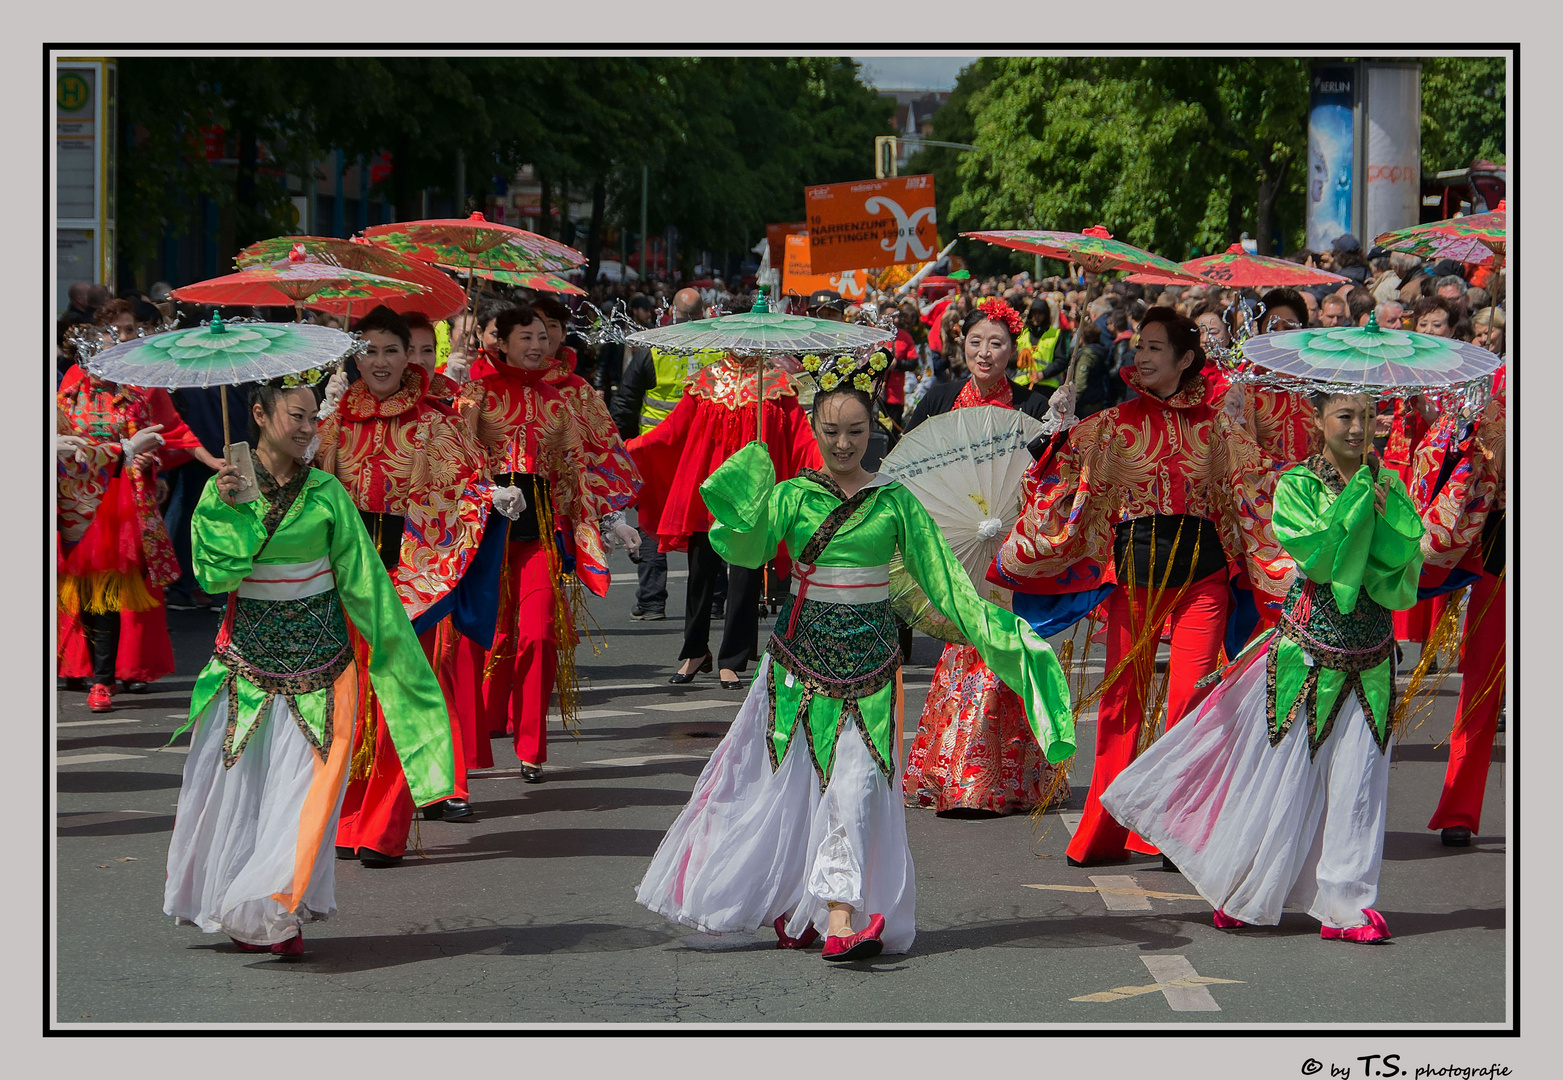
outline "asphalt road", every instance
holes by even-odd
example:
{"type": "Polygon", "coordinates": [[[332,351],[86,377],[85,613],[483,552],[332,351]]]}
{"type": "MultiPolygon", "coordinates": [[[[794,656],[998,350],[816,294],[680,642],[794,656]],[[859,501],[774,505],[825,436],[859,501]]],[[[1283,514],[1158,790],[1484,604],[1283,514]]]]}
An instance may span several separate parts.
{"type": "MultiPolygon", "coordinates": [[[[495,740],[496,769],[473,775],[474,818],[458,823],[419,823],[421,854],[388,871],[337,862],[337,916],[305,927],[306,955],[295,963],[237,953],[226,939],[176,925],[160,913],[165,861],[188,737],[163,748],[184,715],[193,678],[208,656],[218,615],[170,612],[179,671],[141,695],[121,695],[111,716],[90,715],[82,692],[58,694],[57,1019],[62,1025],[139,1022],[422,1023],[615,1022],[1133,1024],[1502,1024],[1506,1017],[1507,862],[1503,736],[1490,773],[1483,835],[1468,849],[1445,849],[1425,827],[1441,783],[1459,676],[1447,678],[1430,718],[1401,742],[1391,776],[1389,820],[1379,904],[1395,938],[1376,948],[1322,941],[1308,916],[1289,912],[1278,927],[1219,932],[1189,882],[1151,858],[1090,870],[1068,867],[1063,850],[1089,781],[1088,752],[1076,763],[1072,804],[1035,825],[1025,816],[967,822],[909,809],[908,828],[918,874],[918,937],[912,953],[861,965],[826,965],[817,952],[778,952],[771,932],[711,938],[668,923],[635,904],[632,890],[741,701],[708,675],[683,688],[666,684],[679,647],[682,621],[632,622],[633,577],[591,605],[608,645],[599,657],[583,646],[578,664],[590,681],[579,740],[553,730],[545,784],[523,786],[507,739],[495,740]]],[[[914,728],[940,646],[919,636],[906,677],[909,730],[914,728]]],[[[671,579],[669,611],[682,612],[684,577],[671,579]]],[[[1094,744],[1090,714],[1078,733],[1082,749],[1094,744]]],[[[633,572],[620,552],[615,573],[633,572]]]]}

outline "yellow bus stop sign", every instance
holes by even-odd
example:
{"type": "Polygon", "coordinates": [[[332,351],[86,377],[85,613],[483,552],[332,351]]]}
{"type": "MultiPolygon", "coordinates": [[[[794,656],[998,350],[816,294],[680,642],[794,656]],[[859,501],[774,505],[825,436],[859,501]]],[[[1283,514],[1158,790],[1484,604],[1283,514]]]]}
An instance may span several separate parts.
{"type": "Polygon", "coordinates": [[[91,93],[89,84],[82,76],[73,72],[64,72],[57,79],[57,103],[60,108],[69,111],[78,111],[88,106],[90,102],[91,93]]]}

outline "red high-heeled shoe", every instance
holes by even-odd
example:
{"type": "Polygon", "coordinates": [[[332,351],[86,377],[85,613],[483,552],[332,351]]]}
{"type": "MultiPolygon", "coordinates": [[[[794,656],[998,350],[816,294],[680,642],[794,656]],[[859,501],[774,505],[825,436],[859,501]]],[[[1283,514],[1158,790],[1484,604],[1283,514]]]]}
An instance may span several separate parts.
{"type": "Polygon", "coordinates": [[[785,933],[786,915],[779,916],[772,925],[778,937],[777,949],[803,949],[812,944],[819,936],[817,931],[812,925],[808,926],[801,936],[797,938],[791,937],[785,933]]]}
{"type": "Polygon", "coordinates": [[[1321,938],[1328,940],[1343,940],[1354,943],[1371,944],[1387,941],[1392,936],[1382,915],[1373,909],[1361,909],[1368,919],[1366,924],[1347,928],[1321,927],[1321,938]]]}
{"type": "Polygon", "coordinates": [[[1212,920],[1215,927],[1221,929],[1231,929],[1243,927],[1247,924],[1227,914],[1219,908],[1214,911],[1212,920]]]}
{"type": "Polygon", "coordinates": [[[864,960],[879,955],[884,946],[880,938],[885,926],[883,914],[873,914],[866,929],[850,936],[827,936],[822,958],[830,962],[838,962],[864,960]]]}

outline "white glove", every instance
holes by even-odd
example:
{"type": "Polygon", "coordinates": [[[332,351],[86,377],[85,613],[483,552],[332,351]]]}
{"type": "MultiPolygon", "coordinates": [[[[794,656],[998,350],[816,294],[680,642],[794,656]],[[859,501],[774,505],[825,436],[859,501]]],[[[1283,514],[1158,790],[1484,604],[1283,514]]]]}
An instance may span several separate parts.
{"type": "Polygon", "coordinates": [[[516,521],[527,505],[520,488],[515,486],[495,487],[493,491],[492,504],[494,509],[511,521],[516,521]]]}
{"type": "Polygon", "coordinates": [[[121,442],[125,463],[130,465],[138,455],[163,445],[164,441],[161,435],[162,425],[154,424],[142,429],[121,442]]]}
{"type": "Polygon", "coordinates": [[[87,440],[81,437],[68,435],[56,435],[55,444],[57,456],[61,459],[72,459],[78,462],[84,462],[86,457],[85,450],[89,444],[87,440]]]}
{"type": "Polygon", "coordinates": [[[453,352],[448,356],[443,374],[459,386],[465,384],[468,380],[470,368],[470,359],[463,353],[453,352]]]}
{"type": "Polygon", "coordinates": [[[619,541],[632,558],[638,557],[641,543],[640,535],[637,530],[620,521],[610,526],[609,533],[619,541]]]}
{"type": "Polygon", "coordinates": [[[324,390],[322,405],[317,414],[317,419],[324,419],[334,412],[349,386],[348,378],[344,370],[339,368],[329,379],[324,390]]]}
{"type": "Polygon", "coordinates": [[[1236,385],[1232,385],[1224,397],[1223,407],[1226,417],[1234,424],[1242,426],[1245,422],[1245,405],[1243,387],[1236,385]]]}

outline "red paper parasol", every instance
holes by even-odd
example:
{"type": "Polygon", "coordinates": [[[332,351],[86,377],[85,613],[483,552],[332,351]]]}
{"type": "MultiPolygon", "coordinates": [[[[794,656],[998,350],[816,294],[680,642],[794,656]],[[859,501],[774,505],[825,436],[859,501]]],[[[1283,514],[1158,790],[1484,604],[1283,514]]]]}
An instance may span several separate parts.
{"type": "MultiPolygon", "coordinates": [[[[1295,287],[1322,284],[1347,284],[1351,279],[1323,270],[1309,267],[1278,258],[1248,253],[1238,244],[1233,244],[1225,252],[1188,261],[1180,265],[1187,271],[1196,273],[1211,281],[1230,288],[1258,288],[1295,287]]],[[[1127,280],[1134,283],[1171,285],[1186,283],[1158,273],[1142,273],[1129,276],[1127,280]]]]}
{"type": "Polygon", "coordinates": [[[1507,225],[1506,200],[1501,200],[1495,210],[1480,214],[1470,215],[1383,233],[1374,240],[1376,244],[1390,250],[1405,251],[1427,260],[1450,259],[1466,263],[1485,264],[1504,254],[1506,247],[1507,225]]]}
{"type": "Polygon", "coordinates": [[[400,254],[426,262],[471,269],[532,273],[564,272],[585,264],[588,260],[579,251],[544,236],[490,221],[475,211],[468,219],[432,219],[375,226],[364,231],[365,238],[400,254]]]}
{"type": "Polygon", "coordinates": [[[1206,278],[1162,257],[1114,239],[1104,227],[1099,225],[1079,233],[1056,231],[1029,231],[1023,230],[962,233],[965,237],[1078,264],[1093,274],[1116,270],[1159,273],[1179,284],[1210,284],[1206,278]]]}
{"type": "MultiPolygon", "coordinates": [[[[291,260],[297,253],[330,264],[422,285],[426,292],[386,297],[376,300],[400,314],[419,312],[433,320],[447,319],[461,310],[465,303],[465,292],[446,275],[426,263],[408,258],[364,240],[306,236],[292,236],[260,241],[243,249],[235,260],[240,269],[291,260]]],[[[302,305],[315,310],[351,318],[366,312],[371,305],[358,296],[341,296],[329,288],[317,293],[302,305]]]]}
{"type": "Polygon", "coordinates": [[[337,297],[376,302],[397,296],[420,295],[428,291],[426,286],[371,273],[348,269],[311,258],[297,249],[285,260],[269,264],[253,265],[237,273],[203,281],[174,290],[170,296],[180,301],[219,306],[275,306],[290,304],[297,310],[327,290],[337,297]]]}

